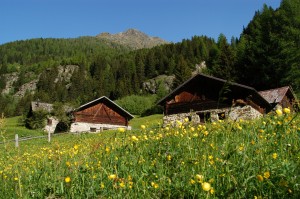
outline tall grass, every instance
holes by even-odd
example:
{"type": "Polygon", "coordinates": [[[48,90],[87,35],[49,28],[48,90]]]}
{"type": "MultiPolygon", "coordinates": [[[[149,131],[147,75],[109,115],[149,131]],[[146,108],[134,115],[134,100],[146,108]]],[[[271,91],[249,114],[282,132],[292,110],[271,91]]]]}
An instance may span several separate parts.
{"type": "Polygon", "coordinates": [[[298,115],[283,114],[269,116],[260,120],[235,122],[225,121],[204,125],[194,125],[188,122],[178,122],[164,128],[147,129],[147,125],[141,125],[137,131],[110,131],[100,134],[85,134],[54,137],[51,143],[44,141],[34,144],[24,143],[17,149],[10,145],[6,145],[6,150],[1,150],[0,167],[0,190],[2,198],[147,198],[300,198],[299,178],[300,152],[300,119],[298,115]]]}

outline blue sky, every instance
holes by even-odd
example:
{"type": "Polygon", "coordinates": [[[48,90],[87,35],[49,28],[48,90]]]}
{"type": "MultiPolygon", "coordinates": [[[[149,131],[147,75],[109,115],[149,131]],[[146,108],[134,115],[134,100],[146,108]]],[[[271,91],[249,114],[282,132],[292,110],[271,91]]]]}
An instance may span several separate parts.
{"type": "Polygon", "coordinates": [[[116,33],[122,32],[130,28],[135,28],[151,36],[157,36],[165,40],[172,42],[179,42],[183,39],[189,39],[195,35],[205,35],[216,39],[221,32],[229,39],[233,36],[238,37],[242,31],[243,26],[247,26],[256,11],[261,9],[264,3],[275,9],[279,7],[281,0],[0,0],[0,45],[12,41],[36,38],[75,38],[81,36],[94,36],[103,32],[116,33]]]}

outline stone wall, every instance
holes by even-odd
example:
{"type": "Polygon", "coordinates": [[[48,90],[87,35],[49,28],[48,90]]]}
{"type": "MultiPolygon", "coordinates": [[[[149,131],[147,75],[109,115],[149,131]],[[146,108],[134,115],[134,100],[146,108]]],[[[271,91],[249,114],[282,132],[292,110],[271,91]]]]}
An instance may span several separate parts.
{"type": "Polygon", "coordinates": [[[250,120],[262,117],[262,114],[255,109],[250,106],[245,106],[243,107],[236,107],[232,109],[229,113],[229,118],[234,121],[241,119],[246,120],[250,120]]]}
{"type": "Polygon", "coordinates": [[[233,107],[221,109],[214,109],[205,111],[201,111],[186,113],[175,114],[171,115],[167,115],[163,117],[163,124],[164,126],[168,125],[175,126],[177,121],[183,122],[185,118],[188,118],[190,122],[196,124],[200,123],[200,119],[199,115],[202,113],[205,114],[209,113],[210,115],[210,120],[211,122],[215,122],[219,120],[221,114],[224,114],[225,119],[228,119],[234,121],[241,119],[245,120],[249,120],[261,117],[263,115],[262,114],[250,106],[248,104],[247,106],[241,107],[233,107]]]}

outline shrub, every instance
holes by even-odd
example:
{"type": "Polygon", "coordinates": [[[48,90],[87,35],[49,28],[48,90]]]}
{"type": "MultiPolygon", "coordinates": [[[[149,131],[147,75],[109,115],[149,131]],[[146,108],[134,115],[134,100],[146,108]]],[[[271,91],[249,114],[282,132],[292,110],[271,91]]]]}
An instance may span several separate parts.
{"type": "Polygon", "coordinates": [[[25,125],[27,128],[34,129],[41,129],[46,125],[46,121],[48,113],[42,110],[37,110],[39,111],[33,112],[31,116],[26,118],[25,121],[25,125]]]}
{"type": "Polygon", "coordinates": [[[140,115],[147,110],[151,108],[155,104],[156,96],[154,95],[142,96],[134,95],[130,95],[132,96],[127,96],[116,101],[117,104],[132,114],[136,115],[140,115]]]}

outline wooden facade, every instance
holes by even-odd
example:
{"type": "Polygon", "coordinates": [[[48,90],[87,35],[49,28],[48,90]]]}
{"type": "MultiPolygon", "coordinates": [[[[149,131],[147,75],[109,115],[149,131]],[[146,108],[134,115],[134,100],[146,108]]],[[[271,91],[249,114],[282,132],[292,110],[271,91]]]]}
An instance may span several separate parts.
{"type": "Polygon", "coordinates": [[[125,110],[106,97],[104,96],[100,98],[99,98],[80,107],[73,112],[73,122],[78,123],[104,124],[117,125],[124,126],[128,126],[128,121],[133,118],[133,116],[125,110]]]}
{"type": "Polygon", "coordinates": [[[271,110],[271,106],[254,88],[239,84],[228,82],[222,79],[209,76],[202,74],[197,74],[185,82],[173,91],[168,95],[159,101],[158,103],[164,107],[164,111],[165,115],[169,115],[173,114],[204,111],[215,109],[220,109],[229,108],[235,105],[248,105],[255,109],[263,114],[271,110]]]}

